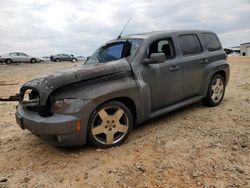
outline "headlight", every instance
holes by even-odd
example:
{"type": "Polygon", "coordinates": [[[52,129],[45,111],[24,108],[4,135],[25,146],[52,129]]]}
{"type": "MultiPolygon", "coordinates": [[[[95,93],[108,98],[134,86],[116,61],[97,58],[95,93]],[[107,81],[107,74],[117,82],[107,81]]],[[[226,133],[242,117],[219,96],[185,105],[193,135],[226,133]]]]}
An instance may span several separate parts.
{"type": "Polygon", "coordinates": [[[83,100],[78,98],[76,99],[62,99],[56,100],[53,102],[52,109],[51,108],[52,112],[53,113],[76,113],[80,111],[83,105],[83,100]]]}
{"type": "Polygon", "coordinates": [[[19,104],[22,104],[24,106],[35,106],[39,105],[39,96],[37,92],[31,89],[27,89],[24,94],[23,96],[23,100],[19,102],[21,103],[19,104]]]}

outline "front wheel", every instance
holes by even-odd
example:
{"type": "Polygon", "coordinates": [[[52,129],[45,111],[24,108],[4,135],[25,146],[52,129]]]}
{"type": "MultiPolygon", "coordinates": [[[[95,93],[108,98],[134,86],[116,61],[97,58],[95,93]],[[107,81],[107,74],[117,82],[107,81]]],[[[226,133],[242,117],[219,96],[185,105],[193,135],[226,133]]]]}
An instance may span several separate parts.
{"type": "Polygon", "coordinates": [[[219,74],[217,74],[211,79],[207,93],[207,96],[201,101],[206,105],[212,107],[219,105],[223,99],[225,91],[225,80],[223,76],[219,74]]]}
{"type": "Polygon", "coordinates": [[[126,140],[130,133],[132,129],[133,125],[133,118],[131,112],[128,107],[123,104],[123,103],[116,101],[112,101],[102,105],[93,112],[90,118],[88,129],[88,133],[90,141],[97,147],[102,148],[109,148],[111,147],[120,145],[126,140]]]}
{"type": "Polygon", "coordinates": [[[32,64],[37,62],[36,59],[32,58],[30,61],[31,65],[32,64]]]}

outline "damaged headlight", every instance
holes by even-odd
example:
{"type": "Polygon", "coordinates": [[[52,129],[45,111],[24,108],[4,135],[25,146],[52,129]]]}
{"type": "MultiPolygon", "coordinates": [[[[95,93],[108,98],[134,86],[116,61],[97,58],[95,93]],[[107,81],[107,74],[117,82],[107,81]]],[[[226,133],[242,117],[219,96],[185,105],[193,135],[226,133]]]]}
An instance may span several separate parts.
{"type": "Polygon", "coordinates": [[[20,101],[20,104],[24,106],[35,106],[39,105],[39,97],[38,93],[34,90],[30,89],[27,89],[23,95],[22,101],[20,101]]]}
{"type": "Polygon", "coordinates": [[[75,99],[62,99],[56,100],[53,102],[52,109],[51,108],[52,112],[53,113],[76,113],[80,111],[83,105],[83,100],[78,98],[75,99]]]}

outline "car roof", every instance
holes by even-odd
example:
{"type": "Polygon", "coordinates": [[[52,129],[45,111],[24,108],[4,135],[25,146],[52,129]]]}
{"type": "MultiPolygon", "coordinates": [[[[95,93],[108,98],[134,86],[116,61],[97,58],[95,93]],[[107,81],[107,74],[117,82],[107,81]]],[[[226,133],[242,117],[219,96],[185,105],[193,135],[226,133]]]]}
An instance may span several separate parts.
{"type": "Polygon", "coordinates": [[[155,37],[161,35],[174,33],[181,34],[188,33],[205,32],[213,33],[213,32],[206,30],[190,30],[178,29],[174,29],[172,30],[168,30],[154,31],[142,33],[133,34],[122,36],[121,39],[127,39],[132,38],[145,39],[151,37],[155,37]]]}

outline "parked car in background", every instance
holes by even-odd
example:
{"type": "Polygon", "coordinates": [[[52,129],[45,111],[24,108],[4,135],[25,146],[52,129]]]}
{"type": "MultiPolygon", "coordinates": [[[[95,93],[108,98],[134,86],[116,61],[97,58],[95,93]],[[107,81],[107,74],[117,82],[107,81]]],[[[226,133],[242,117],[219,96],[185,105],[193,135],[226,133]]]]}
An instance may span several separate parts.
{"type": "Polygon", "coordinates": [[[128,137],[133,127],[137,124],[175,110],[201,100],[206,105],[212,107],[219,105],[223,99],[230,73],[230,67],[226,60],[226,55],[216,34],[209,31],[187,31],[170,30],[125,36],[108,42],[102,46],[81,66],[55,74],[30,81],[23,85],[18,96],[20,97],[15,118],[22,129],[27,129],[35,134],[48,139],[58,145],[67,146],[84,145],[88,139],[97,147],[106,148],[122,144],[128,137]]]}
{"type": "Polygon", "coordinates": [[[45,61],[50,61],[50,56],[44,56],[41,58],[45,61]]]}
{"type": "Polygon", "coordinates": [[[236,52],[231,52],[233,53],[228,54],[228,56],[240,56],[240,53],[236,52]]]}
{"type": "Polygon", "coordinates": [[[78,61],[86,61],[87,58],[84,56],[78,56],[76,57],[78,61]]]}
{"type": "Polygon", "coordinates": [[[50,60],[56,62],[65,61],[69,61],[76,62],[77,60],[76,56],[75,58],[74,55],[60,54],[56,54],[58,55],[52,55],[50,56],[50,60]]]}
{"type": "Polygon", "coordinates": [[[43,61],[40,57],[32,56],[26,54],[22,52],[10,52],[12,53],[8,53],[0,56],[0,61],[3,62],[7,63],[8,64],[14,63],[27,62],[32,63],[43,62],[43,61]]]}

